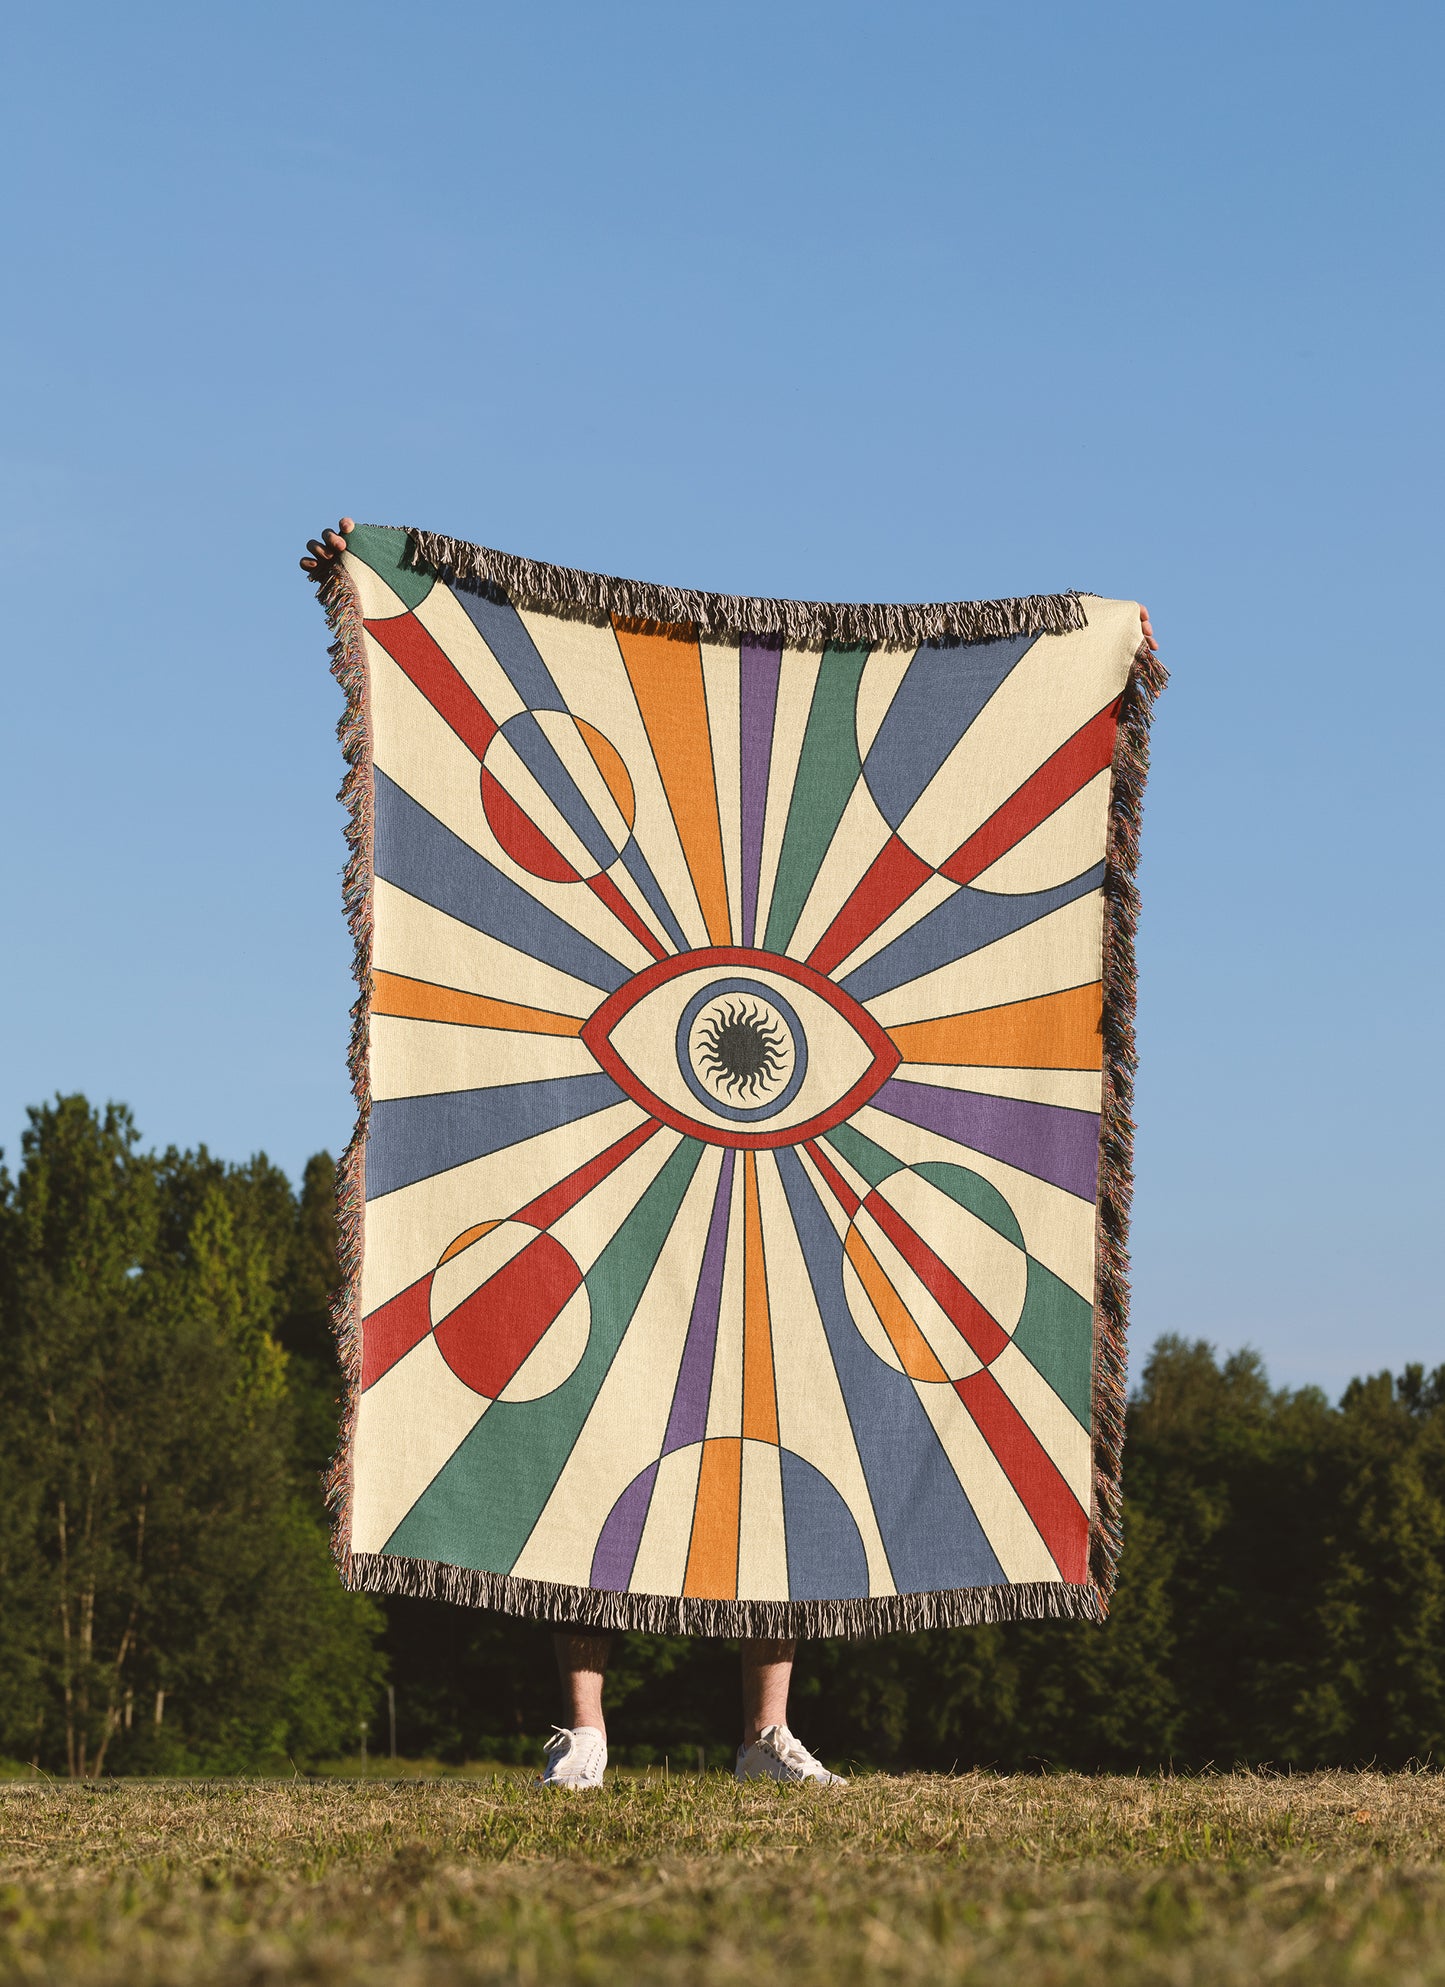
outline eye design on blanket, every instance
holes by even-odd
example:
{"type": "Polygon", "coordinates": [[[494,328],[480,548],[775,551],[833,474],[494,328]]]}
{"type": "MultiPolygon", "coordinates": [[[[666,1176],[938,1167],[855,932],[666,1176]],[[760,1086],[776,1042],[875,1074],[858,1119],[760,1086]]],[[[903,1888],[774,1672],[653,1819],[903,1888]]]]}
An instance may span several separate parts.
{"type": "Polygon", "coordinates": [[[718,947],[683,953],[641,971],[598,1008],[581,1031],[582,1040],[604,1070],[641,1106],[673,1128],[712,1143],[758,1148],[792,1144],[818,1135],[854,1113],[897,1068],[900,1053],[883,1030],[853,998],[808,966],[756,949],[718,947]]]}

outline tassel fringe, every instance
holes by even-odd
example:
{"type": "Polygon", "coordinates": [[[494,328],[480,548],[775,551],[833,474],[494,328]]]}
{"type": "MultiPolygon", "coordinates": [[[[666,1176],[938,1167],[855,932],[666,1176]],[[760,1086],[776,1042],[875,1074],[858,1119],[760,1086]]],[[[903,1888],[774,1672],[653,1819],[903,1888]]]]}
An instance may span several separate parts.
{"type": "Polygon", "coordinates": [[[345,1382],[345,1397],[337,1451],[325,1479],[327,1502],[334,1515],[333,1550],[345,1581],[349,1575],[352,1492],[351,1463],[361,1368],[361,1286],[365,1201],[364,1157],[370,1110],[369,1030],[372,977],[374,789],[369,684],[359,600],[347,573],[337,564],[322,583],[318,593],[334,638],[330,651],[332,670],[346,697],[337,732],[347,769],[338,797],[345,807],[348,856],[343,875],[343,904],[353,943],[353,974],[358,991],[351,1012],[348,1064],[357,1115],[353,1132],[339,1165],[337,1179],[339,1254],[343,1283],[332,1304],[333,1323],[345,1382]]]}
{"type": "Polygon", "coordinates": [[[614,616],[651,631],[693,639],[695,632],[716,641],[781,635],[790,647],[820,647],[826,643],[883,647],[992,640],[1023,634],[1060,634],[1085,627],[1086,617],[1078,592],[1000,600],[912,604],[830,603],[730,596],[644,583],[547,564],[409,527],[406,564],[472,590],[492,592],[518,606],[605,624],[614,616]]]}
{"type": "MultiPolygon", "coordinates": [[[[1042,1582],[862,1599],[784,1602],[732,1601],[609,1592],[531,1581],[433,1562],[351,1550],[352,1455],[361,1361],[360,1295],[365,1213],[364,1153],[370,1113],[369,1034],[373,915],[373,781],[369,680],[358,597],[343,567],[327,573],[318,593],[332,633],[331,668],[347,699],[337,730],[347,768],[339,796],[347,811],[343,902],[353,942],[354,1001],[348,1059],[357,1117],[336,1181],[343,1285],[331,1308],[347,1393],[337,1453],[324,1481],[334,1519],[333,1550],[345,1585],[354,1590],[440,1599],[569,1626],[722,1637],[865,1637],[890,1632],[1048,1619],[1103,1621],[1115,1586],[1121,1542],[1121,1470],[1127,1388],[1128,1230],[1132,1183],[1139,833],[1153,703],[1168,679],[1164,666],[1141,644],[1123,700],[1113,768],[1104,889],[1104,1058],[1096,1253],[1093,1488],[1088,1585],[1042,1582]]],[[[503,595],[515,605],[602,622],[612,617],[722,639],[780,634],[790,646],[975,642],[1028,633],[1064,633],[1087,625],[1079,593],[996,601],[913,605],[830,604],[726,596],[655,586],[548,565],[412,529],[406,562],[458,584],[503,595]]]]}
{"type": "Polygon", "coordinates": [[[384,1554],[351,1554],[344,1576],[353,1590],[436,1599],[545,1621],[553,1625],[665,1634],[776,1639],[838,1637],[859,1638],[938,1627],[968,1627],[994,1622],[1054,1619],[1101,1621],[1105,1612],[1094,1586],[1044,1582],[857,1599],[781,1602],[715,1600],[605,1591],[526,1580],[439,1563],[384,1554]]]}
{"type": "Polygon", "coordinates": [[[1137,984],[1135,944],[1141,902],[1136,884],[1143,797],[1149,762],[1149,736],[1154,702],[1168,681],[1164,665],[1141,642],[1123,698],[1113,764],[1104,885],[1103,978],[1103,1066],[1099,1186],[1095,1244],[1095,1342],[1093,1408],[1094,1475],[1090,1538],[1090,1570],[1104,1615],[1116,1583],[1122,1539],[1122,1457],[1127,1399],[1128,1239],[1133,1179],[1133,1096],[1137,1059],[1135,1024],[1137,984]]]}

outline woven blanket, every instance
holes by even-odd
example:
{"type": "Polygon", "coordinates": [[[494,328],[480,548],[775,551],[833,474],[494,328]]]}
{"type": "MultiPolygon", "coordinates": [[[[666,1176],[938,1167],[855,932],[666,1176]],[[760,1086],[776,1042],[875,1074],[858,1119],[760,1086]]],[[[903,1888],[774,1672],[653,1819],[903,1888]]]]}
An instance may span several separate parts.
{"type": "Polygon", "coordinates": [[[1150,706],[1163,674],[1141,645],[1137,605],[1075,594],[922,606],[831,605],[689,593],[542,565],[418,531],[361,526],[323,589],[343,688],[352,852],[346,887],[360,989],[351,1055],[360,1119],[340,1175],[346,1289],[339,1314],[351,1399],[333,1481],[342,1576],[355,1588],[432,1595],[573,1624],[734,1635],[848,1634],[1005,1618],[1103,1615],[1115,1575],[1123,1405],[1136,853],[1150,706]]]}

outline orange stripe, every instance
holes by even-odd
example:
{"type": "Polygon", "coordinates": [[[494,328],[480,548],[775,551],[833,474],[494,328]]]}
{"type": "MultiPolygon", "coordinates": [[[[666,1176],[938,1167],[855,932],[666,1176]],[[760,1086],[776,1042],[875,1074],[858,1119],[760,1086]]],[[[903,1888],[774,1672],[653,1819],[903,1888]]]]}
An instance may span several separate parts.
{"type": "Polygon", "coordinates": [[[741,1481],[741,1440],[735,1436],[708,1439],[703,1447],[691,1541],[684,1585],[685,1595],[705,1598],[732,1599],[736,1597],[741,1481]]]}
{"type": "Polygon", "coordinates": [[[609,740],[585,721],[573,718],[587,750],[629,829],[633,828],[635,817],[635,799],[632,784],[621,756],[609,740]]]}
{"type": "Polygon", "coordinates": [[[373,974],[372,1013],[424,1020],[449,1022],[478,1027],[565,1036],[578,1036],[584,1020],[502,1001],[379,970],[373,974]]]}
{"type": "Polygon", "coordinates": [[[743,1436],[777,1446],[779,1441],[770,1318],[756,1169],[756,1154],[744,1151],[743,1436]]]}
{"type": "Polygon", "coordinates": [[[947,1382],[949,1377],[876,1258],[856,1229],[851,1229],[844,1247],[906,1373],[916,1380],[947,1382]]]}
{"type": "Polygon", "coordinates": [[[905,1062],[1066,1069],[1099,1069],[1102,1063],[1102,984],[1096,983],[982,1010],[899,1026],[887,1031],[905,1062]]]}
{"type": "Polygon", "coordinates": [[[616,636],[653,751],[712,943],[720,946],[732,943],[720,825],[700,651],[690,624],[679,625],[667,633],[643,632],[614,616],[616,636]]]}
{"type": "Polygon", "coordinates": [[[501,1224],[499,1220],[491,1220],[476,1225],[463,1232],[448,1246],[438,1260],[438,1267],[459,1254],[477,1240],[489,1233],[501,1224]]]}

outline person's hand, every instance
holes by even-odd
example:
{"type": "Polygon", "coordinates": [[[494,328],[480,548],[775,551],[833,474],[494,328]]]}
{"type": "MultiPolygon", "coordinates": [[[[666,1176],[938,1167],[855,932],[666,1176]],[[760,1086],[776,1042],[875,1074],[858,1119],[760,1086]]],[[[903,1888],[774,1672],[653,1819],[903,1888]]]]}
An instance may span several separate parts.
{"type": "MultiPolygon", "coordinates": [[[[1141,604],[1140,609],[1141,624],[1143,637],[1151,653],[1158,654],[1158,645],[1151,622],[1148,609],[1141,604]]],[[[351,528],[348,522],[343,520],[343,526],[346,530],[351,528]]]]}
{"type": "Polygon", "coordinates": [[[346,547],[345,535],[354,529],[354,520],[344,517],[339,520],[338,530],[326,530],[320,538],[308,541],[307,550],[311,556],[303,556],[299,562],[302,569],[313,579],[322,580],[346,547]]]}

